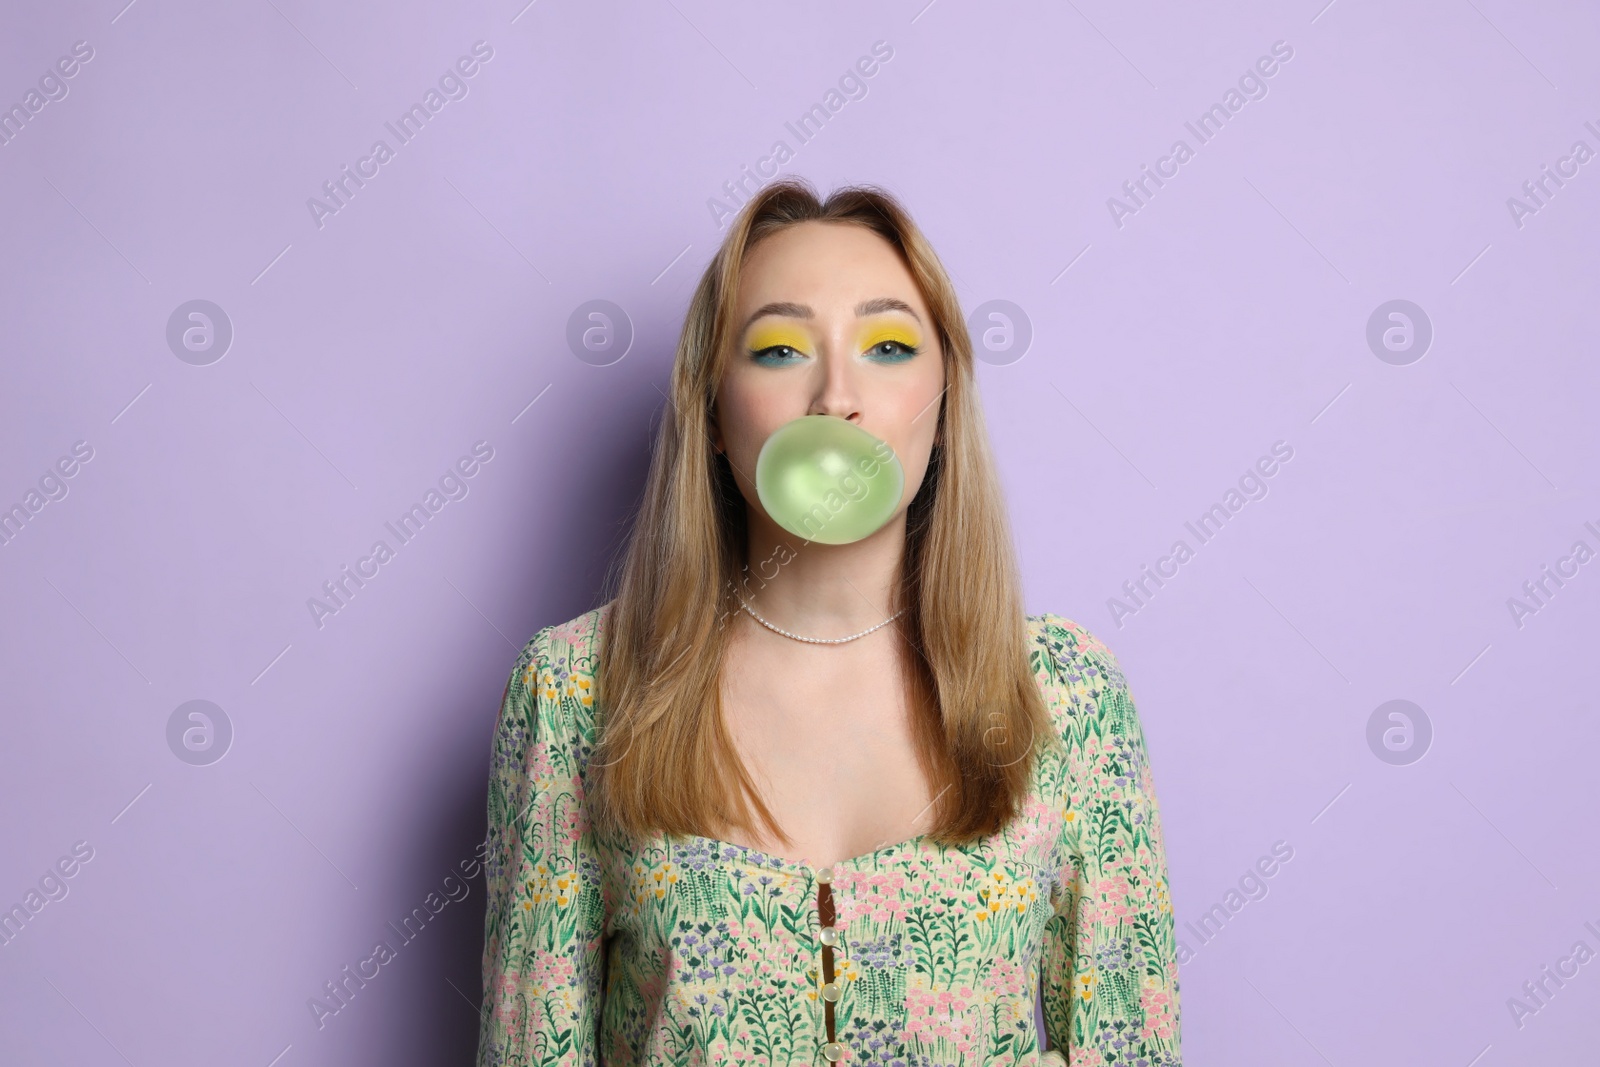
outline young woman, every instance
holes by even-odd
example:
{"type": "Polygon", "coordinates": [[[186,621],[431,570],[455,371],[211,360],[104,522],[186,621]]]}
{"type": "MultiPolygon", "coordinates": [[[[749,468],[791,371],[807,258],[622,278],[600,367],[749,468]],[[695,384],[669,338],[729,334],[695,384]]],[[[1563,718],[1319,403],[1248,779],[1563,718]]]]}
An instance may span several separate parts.
{"type": "Polygon", "coordinates": [[[951,282],[925,239],[894,198],[870,186],[842,189],[821,203],[805,181],[775,181],[746,204],[696,289],[682,333],[643,503],[611,600],[571,621],[539,630],[518,656],[501,703],[490,783],[481,1067],[506,1064],[1038,1064],[1043,1039],[1072,1065],[1179,1065],[1178,973],[1160,816],[1140,722],[1115,656],[1082,626],[1055,614],[1025,615],[1002,497],[981,417],[968,334],[951,282]],[[848,421],[887,443],[904,468],[904,491],[890,521],[843,545],[795,537],[763,509],[754,475],[762,444],[790,420],[817,413],[848,421]]]}

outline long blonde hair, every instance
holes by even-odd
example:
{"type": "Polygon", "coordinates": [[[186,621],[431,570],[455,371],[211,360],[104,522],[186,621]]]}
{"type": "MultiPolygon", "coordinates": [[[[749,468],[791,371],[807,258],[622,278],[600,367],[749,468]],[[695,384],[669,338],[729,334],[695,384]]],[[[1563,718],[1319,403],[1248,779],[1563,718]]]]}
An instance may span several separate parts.
{"type": "Polygon", "coordinates": [[[603,828],[644,837],[655,832],[712,836],[734,827],[754,831],[757,821],[781,841],[789,840],[756,790],[723,722],[720,681],[730,612],[740,610],[735,588],[748,581],[745,505],[726,458],[712,446],[710,416],[732,334],[741,269],[753,245],[782,228],[808,220],[855,224],[877,233],[899,251],[931,312],[945,363],[947,385],[928,471],[907,512],[906,548],[897,577],[898,602],[907,608],[897,627],[909,646],[907,681],[926,713],[915,724],[919,761],[937,793],[930,839],[959,845],[996,832],[1016,813],[1026,792],[1035,748],[1056,736],[1029,664],[1028,635],[1011,535],[976,390],[971,344],[955,289],[932,248],[894,196],[874,186],[842,187],[821,203],[807,180],[792,177],[773,181],[744,205],[698,284],[686,313],[642,503],[606,613],[596,677],[600,737],[589,768],[592,817],[603,828]]]}

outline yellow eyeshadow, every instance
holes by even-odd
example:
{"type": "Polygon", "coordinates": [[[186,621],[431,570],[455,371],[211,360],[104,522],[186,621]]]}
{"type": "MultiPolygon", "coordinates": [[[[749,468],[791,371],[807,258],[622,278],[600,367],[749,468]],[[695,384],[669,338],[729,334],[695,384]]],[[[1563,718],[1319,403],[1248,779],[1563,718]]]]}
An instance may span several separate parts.
{"type": "Polygon", "coordinates": [[[747,345],[750,350],[757,351],[780,345],[787,346],[802,352],[808,350],[810,343],[809,336],[803,331],[793,326],[785,324],[756,325],[749,333],[747,345]]]}
{"type": "Polygon", "coordinates": [[[858,348],[864,351],[888,341],[898,342],[911,348],[920,347],[920,338],[916,332],[908,327],[898,324],[886,324],[874,327],[864,334],[858,348]]]}

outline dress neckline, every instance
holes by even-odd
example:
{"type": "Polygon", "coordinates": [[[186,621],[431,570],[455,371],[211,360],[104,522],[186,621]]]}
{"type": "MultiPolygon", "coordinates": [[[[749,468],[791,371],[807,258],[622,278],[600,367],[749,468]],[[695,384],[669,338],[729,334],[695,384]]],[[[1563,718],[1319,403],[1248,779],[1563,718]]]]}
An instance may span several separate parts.
{"type": "MultiPolygon", "coordinates": [[[[707,848],[718,865],[729,863],[767,870],[779,870],[787,873],[814,872],[821,867],[806,858],[789,858],[773,855],[752,847],[702,835],[690,834],[666,838],[675,853],[681,850],[685,843],[707,848]]],[[[837,861],[830,865],[835,871],[852,868],[890,853],[903,853],[906,857],[920,852],[929,842],[929,834],[923,833],[861,854],[837,861]]]]}

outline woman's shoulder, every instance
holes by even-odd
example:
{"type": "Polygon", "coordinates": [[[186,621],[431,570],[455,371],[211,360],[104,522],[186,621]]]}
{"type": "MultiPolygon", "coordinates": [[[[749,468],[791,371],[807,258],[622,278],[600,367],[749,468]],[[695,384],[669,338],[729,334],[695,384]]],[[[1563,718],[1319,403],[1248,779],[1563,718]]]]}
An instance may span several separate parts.
{"type": "Polygon", "coordinates": [[[1113,652],[1105,642],[1085,626],[1071,618],[1053,612],[1026,616],[1031,641],[1029,664],[1046,697],[1047,706],[1064,739],[1073,740],[1094,724],[1102,728],[1115,719],[1119,725],[1134,714],[1127,681],[1113,652]]]}
{"type": "Polygon", "coordinates": [[[1053,612],[1027,616],[1028,626],[1036,655],[1042,655],[1069,677],[1080,674],[1091,681],[1124,687],[1126,683],[1115,655],[1106,643],[1084,625],[1068,617],[1053,612]]]}
{"type": "Polygon", "coordinates": [[[519,679],[525,688],[530,708],[542,730],[573,737],[581,743],[590,740],[593,734],[596,686],[596,667],[599,648],[598,635],[603,626],[608,604],[581,614],[563,622],[545,626],[528,639],[520,651],[513,670],[513,683],[519,679]]]}
{"type": "Polygon", "coordinates": [[[548,647],[569,658],[575,664],[574,669],[584,669],[592,672],[594,665],[593,660],[598,652],[599,638],[610,606],[610,602],[602,606],[592,609],[563,622],[547,627],[545,631],[548,647]]]}
{"type": "Polygon", "coordinates": [[[529,667],[561,663],[569,673],[582,673],[592,678],[599,649],[599,639],[611,602],[565,621],[545,626],[530,637],[521,650],[519,659],[529,667]]]}

